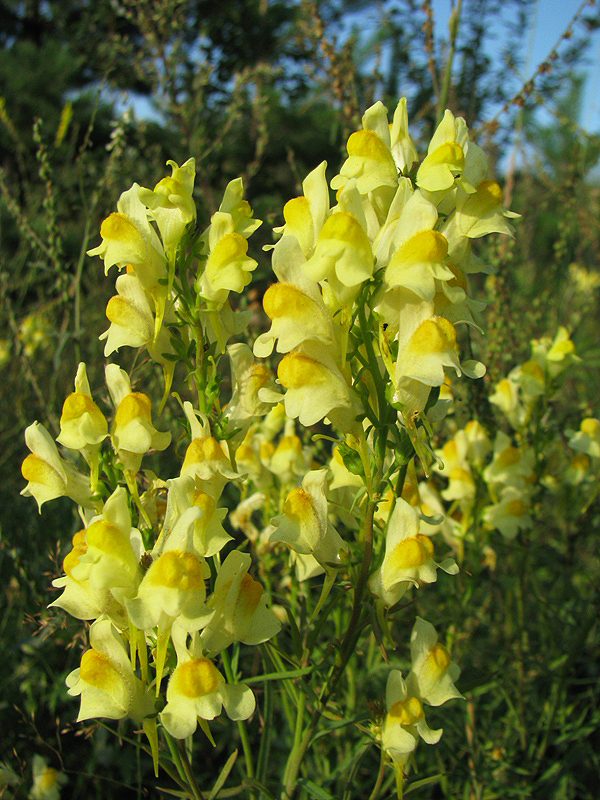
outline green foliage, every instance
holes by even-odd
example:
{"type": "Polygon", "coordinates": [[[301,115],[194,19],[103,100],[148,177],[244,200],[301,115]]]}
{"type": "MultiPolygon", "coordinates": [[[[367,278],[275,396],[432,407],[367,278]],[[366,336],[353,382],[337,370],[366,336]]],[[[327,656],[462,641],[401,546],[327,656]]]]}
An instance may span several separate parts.
{"type": "MultiPolygon", "coordinates": [[[[199,167],[197,195],[208,221],[228,180],[242,172],[257,216],[279,225],[265,214],[300,192],[300,179],[323,159],[336,165],[344,135],[358,125],[358,111],[381,93],[388,102],[408,93],[411,113],[432,129],[448,50],[423,27],[425,16],[411,4],[384,3],[377,27],[365,38],[356,24],[351,40],[333,39],[341,21],[351,29],[357,4],[244,1],[233,5],[173,0],[115,3],[59,0],[45,3],[3,2],[0,35],[0,162],[0,345],[1,413],[0,570],[4,601],[0,619],[0,656],[6,675],[0,691],[0,710],[4,722],[0,762],[16,771],[17,786],[0,789],[0,797],[27,797],[34,753],[41,754],[70,777],[63,798],[165,796],[164,782],[153,779],[151,758],[128,728],[120,740],[101,725],[75,726],[76,704],[65,694],[64,677],[79,664],[81,629],[45,606],[55,595],[48,591],[79,525],[68,503],[59,500],[41,519],[32,503],[18,495],[23,485],[18,468],[26,454],[21,432],[32,419],[45,419],[56,435],[61,405],[79,360],[93,361],[109,291],[84,251],[98,242],[98,229],[121,190],[135,180],[150,187],[168,159],[195,154],[199,167]],[[134,112],[121,113],[118,91],[137,99],[134,112]],[[148,98],[153,118],[140,119],[140,97],[148,98]],[[391,56],[374,65],[373,49],[391,56]],[[127,748],[125,736],[134,737],[138,747],[127,748]]],[[[490,531],[485,541],[496,553],[494,566],[479,539],[466,542],[459,579],[440,578],[441,591],[431,601],[463,672],[458,685],[466,700],[438,719],[445,733],[437,748],[420,747],[405,792],[406,796],[595,800],[600,768],[597,752],[600,733],[598,593],[600,507],[597,492],[586,505],[566,483],[553,500],[541,491],[536,497],[534,528],[515,542],[490,531]]],[[[500,149],[512,134],[518,106],[543,100],[556,116],[546,125],[529,112],[522,126],[532,160],[506,178],[514,209],[523,215],[515,242],[492,244],[479,254],[498,272],[477,288],[488,304],[486,343],[473,336],[473,345],[488,366],[488,377],[462,402],[482,420],[500,424],[486,397],[494,383],[527,358],[529,340],[566,325],[581,359],[537,422],[538,448],[548,450],[586,415],[597,415],[600,357],[597,339],[600,192],[588,176],[599,154],[598,136],[585,135],[575,126],[582,92],[576,71],[582,40],[539,74],[535,92],[506,83],[506,66],[490,63],[485,39],[500,9],[476,0],[463,4],[447,102],[473,126],[485,127],[492,103],[508,104],[495,139],[500,149]],[[555,91],[572,74],[567,92],[555,91]]],[[[385,674],[378,666],[386,635],[371,621],[377,633],[364,657],[372,669],[359,672],[352,658],[340,705],[315,738],[311,768],[299,782],[304,797],[368,797],[381,764],[377,746],[365,744],[364,732],[384,715],[385,674]]],[[[302,695],[312,702],[306,675],[325,677],[325,651],[305,666],[298,627],[285,628],[297,658],[286,664],[274,646],[262,646],[271,670],[254,689],[266,716],[255,722],[249,744],[257,753],[256,785],[271,785],[293,743],[289,725],[302,695]],[[260,727],[271,724],[278,733],[267,751],[261,748],[260,727]],[[276,691],[279,711],[268,700],[276,691]]],[[[214,786],[213,797],[229,796],[218,786],[240,786],[242,772],[217,722],[214,749],[206,740],[193,761],[201,786],[214,786]]],[[[267,229],[256,236],[257,290],[246,302],[254,314],[270,273],[260,246],[272,240],[267,229]]],[[[343,636],[340,619],[324,613],[321,633],[334,649],[343,636]]],[[[522,32],[531,3],[516,3],[513,23],[522,32]]],[[[296,599],[305,619],[315,605],[314,591],[296,599]]],[[[354,450],[341,454],[352,474],[362,472],[354,450]]],[[[393,775],[385,773],[379,797],[394,796],[393,775]]],[[[417,612],[427,618],[429,595],[416,597],[417,612]]],[[[253,671],[247,653],[233,656],[248,675],[253,671]]],[[[391,665],[406,670],[404,656],[387,651],[391,665]]],[[[89,382],[100,386],[99,365],[89,382]]],[[[260,577],[268,582],[268,557],[260,577]]]]}

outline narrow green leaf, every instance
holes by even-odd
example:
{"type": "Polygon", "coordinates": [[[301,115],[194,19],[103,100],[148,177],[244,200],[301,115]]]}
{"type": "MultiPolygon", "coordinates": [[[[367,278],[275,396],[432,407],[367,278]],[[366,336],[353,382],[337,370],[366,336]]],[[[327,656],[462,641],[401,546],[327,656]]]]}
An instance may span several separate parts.
{"type": "Polygon", "coordinates": [[[213,787],[209,796],[208,800],[215,800],[220,790],[223,786],[229,775],[238,755],[238,751],[236,749],[227,760],[213,787]]]}
{"type": "Polygon", "coordinates": [[[314,667],[312,666],[307,667],[294,670],[273,673],[269,673],[264,675],[256,676],[243,680],[244,685],[248,685],[269,681],[291,679],[300,677],[313,671],[314,667]]]}

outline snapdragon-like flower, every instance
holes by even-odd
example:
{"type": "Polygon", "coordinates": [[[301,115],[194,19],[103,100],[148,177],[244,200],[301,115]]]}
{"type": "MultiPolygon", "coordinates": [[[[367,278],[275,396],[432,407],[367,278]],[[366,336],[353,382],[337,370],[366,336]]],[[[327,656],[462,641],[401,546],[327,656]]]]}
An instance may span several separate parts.
{"type": "Polygon", "coordinates": [[[201,511],[193,506],[184,512],[167,537],[160,551],[144,575],[135,598],[127,600],[127,609],[134,624],[141,630],[149,630],[156,627],[169,631],[174,624],[188,632],[199,630],[210,616],[205,604],[206,593],[205,582],[210,573],[204,559],[193,550],[193,526],[201,511]]]}
{"type": "Polygon", "coordinates": [[[326,161],[322,163],[309,173],[302,183],[303,195],[290,200],[284,205],[283,212],[285,224],[278,228],[274,228],[274,233],[280,233],[282,237],[291,236],[296,239],[304,256],[308,258],[312,255],[318,236],[329,212],[329,192],[325,175],[326,161]]]}
{"type": "Polygon", "coordinates": [[[363,129],[351,134],[347,142],[348,157],[341,167],[339,175],[332,182],[332,188],[336,190],[343,187],[349,179],[355,179],[358,190],[363,195],[383,187],[397,188],[397,167],[391,151],[391,140],[386,107],[379,101],[365,111],[362,119],[363,129]]]}
{"type": "Polygon", "coordinates": [[[386,705],[387,713],[383,723],[381,734],[381,745],[383,749],[391,758],[399,780],[401,782],[405,766],[416,747],[420,737],[428,744],[436,744],[442,736],[442,729],[433,730],[428,727],[421,701],[417,696],[411,695],[399,669],[389,672],[386,688],[386,705]]]}
{"type": "Polygon", "coordinates": [[[103,240],[99,246],[87,251],[87,255],[92,256],[99,255],[104,261],[106,273],[115,264],[121,269],[130,265],[146,290],[158,290],[160,280],[167,277],[166,257],[163,246],[156,232],[149,222],[147,209],[139,197],[139,185],[135,182],[130,189],[122,194],[117,204],[117,212],[110,214],[101,225],[100,234],[103,240]]]}
{"type": "Polygon", "coordinates": [[[386,536],[385,553],[381,566],[369,579],[369,590],[387,607],[394,605],[403,595],[411,585],[419,587],[436,581],[438,567],[449,574],[456,574],[459,568],[451,557],[438,564],[434,559],[434,545],[429,537],[419,532],[419,520],[416,512],[403,498],[397,498],[395,507],[389,520],[386,536]]]}
{"type": "Polygon", "coordinates": [[[63,496],[67,496],[79,505],[90,508],[92,504],[89,484],[89,480],[61,458],[54,442],[47,430],[39,422],[34,422],[25,430],[25,441],[32,453],[25,458],[21,467],[22,475],[28,482],[21,495],[34,497],[40,511],[44,502],[63,496]]]}
{"type": "MultiPolygon", "coordinates": [[[[68,778],[64,773],[60,772],[49,765],[46,759],[36,753],[33,758],[32,772],[33,780],[33,784],[29,794],[30,800],[60,800],[61,787],[68,782],[68,778]]],[[[0,783],[5,787],[8,783],[4,780],[0,779],[0,783]]]]}
{"type": "Polygon", "coordinates": [[[361,284],[373,275],[374,261],[370,242],[365,230],[355,215],[345,211],[338,211],[327,218],[321,229],[313,255],[303,267],[306,275],[312,280],[318,282],[334,276],[344,287],[357,291],[361,284]]]}
{"type": "Polygon", "coordinates": [[[404,96],[399,102],[394,113],[393,120],[390,130],[390,146],[391,152],[397,167],[400,172],[406,173],[410,171],[413,165],[418,159],[418,155],[416,149],[408,131],[407,99],[404,96]]]}
{"type": "Polygon", "coordinates": [[[530,486],[534,478],[535,454],[531,449],[514,447],[511,440],[503,431],[498,431],[494,444],[493,459],[483,472],[484,479],[492,486],[514,486],[520,488],[530,486]]]}
{"type": "Polygon", "coordinates": [[[572,433],[569,439],[569,446],[580,453],[584,453],[596,459],[600,458],[600,420],[590,417],[582,420],[579,431],[572,433]]]}
{"type": "Polygon", "coordinates": [[[270,371],[265,365],[255,361],[250,347],[244,343],[237,343],[227,346],[227,352],[230,359],[232,379],[232,396],[224,412],[231,429],[240,428],[240,433],[236,435],[235,441],[239,442],[248,430],[253,419],[260,416],[264,416],[270,409],[270,404],[263,402],[259,396],[259,390],[274,384],[274,379],[270,371]]]}
{"type": "Polygon", "coordinates": [[[53,587],[64,590],[48,607],[60,607],[75,618],[85,620],[93,620],[105,615],[121,630],[128,627],[128,619],[124,607],[118,602],[108,588],[91,588],[89,578],[77,580],[73,575],[73,571],[87,551],[86,530],[80,530],[72,538],[73,547],[65,557],[63,563],[63,576],[52,581],[53,587]]]}
{"type": "MultiPolygon", "coordinates": [[[[286,354],[278,366],[277,377],[286,390],[284,401],[287,416],[293,419],[298,418],[301,425],[310,426],[327,417],[341,432],[348,432],[354,427],[359,408],[355,396],[335,362],[327,348],[318,342],[304,342],[301,346],[286,354]]],[[[260,398],[274,402],[282,398],[275,393],[268,393],[264,389],[259,392],[260,398]]]]}
{"type": "Polygon", "coordinates": [[[108,619],[100,619],[92,624],[90,631],[90,640],[91,648],[83,653],[80,666],[69,674],[66,679],[69,695],[82,697],[77,721],[101,717],[115,719],[131,718],[136,724],[140,724],[144,718],[154,712],[154,702],[146,692],[145,687],[141,680],[134,675],[130,661],[120,636],[108,619]]]}
{"type": "Polygon", "coordinates": [[[514,539],[520,530],[526,530],[532,527],[533,521],[528,512],[531,506],[530,500],[526,491],[519,487],[508,485],[502,491],[498,502],[484,509],[483,514],[483,520],[490,529],[497,528],[506,539],[514,539]]]}
{"type": "Polygon", "coordinates": [[[146,346],[151,342],[154,335],[155,321],[146,292],[140,280],[133,274],[127,274],[119,275],[116,282],[117,295],[112,297],[107,304],[106,315],[111,325],[100,337],[101,341],[106,339],[104,355],[109,355],[123,346],[128,346],[136,348],[146,346]]]}
{"type": "Polygon", "coordinates": [[[216,500],[210,495],[203,491],[199,480],[190,475],[184,475],[166,482],[169,489],[163,527],[160,537],[154,549],[155,554],[162,552],[165,543],[173,529],[185,512],[192,508],[197,510],[193,520],[193,550],[205,558],[216,555],[232,537],[224,529],[222,523],[227,514],[227,508],[217,508],[216,500]]]}
{"type": "Polygon", "coordinates": [[[306,474],[300,488],[293,489],[288,495],[284,504],[282,515],[273,519],[272,524],[276,527],[270,538],[270,542],[282,542],[290,546],[296,553],[312,555],[327,572],[341,563],[341,556],[348,553],[348,547],[329,522],[327,500],[325,494],[325,487],[327,476],[327,470],[313,470],[306,474]]]}
{"type": "Polygon", "coordinates": [[[244,720],[251,716],[255,707],[255,699],[251,690],[243,684],[228,685],[222,675],[207,658],[198,658],[186,653],[186,657],[181,659],[170,678],[166,692],[167,703],[160,715],[161,722],[169,733],[177,739],[183,739],[193,735],[197,728],[198,720],[211,720],[220,714],[223,707],[230,718],[234,720],[244,720]]]}
{"type": "Polygon", "coordinates": [[[552,378],[556,377],[567,368],[581,359],[576,355],[574,344],[570,338],[567,330],[564,326],[560,326],[553,340],[547,337],[532,341],[532,360],[538,363],[547,374],[552,378]]]}
{"type": "Polygon", "coordinates": [[[134,596],[142,576],[140,562],[144,549],[141,535],[137,529],[132,528],[126,490],[122,486],[117,488],[105,503],[101,514],[92,518],[86,530],[85,537],[86,550],[79,556],[78,561],[71,569],[71,576],[78,581],[89,581],[90,589],[106,589],[111,590],[120,603],[125,596],[134,596]]]}
{"type": "Polygon", "coordinates": [[[190,424],[192,440],[186,451],[180,474],[182,476],[191,476],[198,481],[198,487],[212,496],[215,500],[219,498],[226,482],[240,477],[238,473],[232,468],[230,459],[223,448],[227,448],[227,444],[219,442],[210,435],[210,428],[207,418],[195,411],[187,400],[184,404],[184,412],[190,424]]]}
{"type": "Polygon", "coordinates": [[[411,635],[411,658],[412,664],[408,682],[421,700],[433,706],[438,706],[453,698],[463,698],[454,685],[460,674],[460,669],[456,663],[452,662],[447,649],[438,642],[438,636],[433,625],[418,616],[411,635]]]}
{"type": "Polygon", "coordinates": [[[213,593],[209,599],[208,606],[215,613],[202,632],[200,638],[201,646],[205,653],[214,654],[220,652],[236,641],[248,644],[258,644],[268,640],[279,632],[281,625],[274,613],[267,606],[267,602],[262,585],[250,577],[248,571],[251,561],[251,557],[236,550],[228,555],[219,569],[213,593]]]}
{"type": "Polygon", "coordinates": [[[462,173],[465,165],[465,156],[463,148],[457,141],[457,133],[455,119],[450,111],[446,110],[443,118],[433,135],[428,148],[428,154],[419,167],[416,178],[417,186],[429,192],[446,192],[454,187],[456,177],[462,173]]]}
{"type": "Polygon", "coordinates": [[[127,373],[116,365],[108,364],[105,371],[106,382],[116,411],[112,426],[111,437],[114,449],[126,470],[135,474],[140,468],[142,457],[150,450],[164,450],[171,442],[171,433],[157,431],[152,424],[150,399],[143,393],[131,391],[131,385],[127,373]]]}
{"type": "Polygon", "coordinates": [[[398,219],[392,243],[393,251],[385,272],[385,287],[392,289],[402,287],[408,289],[425,301],[431,301],[435,295],[436,287],[435,281],[451,280],[455,274],[444,264],[448,251],[448,246],[445,236],[434,230],[438,217],[437,208],[417,190],[407,201],[398,219]]]}
{"type": "Polygon", "coordinates": [[[196,209],[192,195],[195,176],[195,158],[190,158],[180,167],[172,160],[167,161],[167,166],[171,167],[172,175],[160,180],[152,190],[140,188],[138,194],[139,198],[148,208],[157,225],[166,250],[170,254],[174,253],[188,225],[196,219],[196,209]]]}
{"type": "Polygon", "coordinates": [[[305,261],[295,237],[285,236],[277,244],[273,251],[273,268],[280,282],[268,287],[263,298],[263,309],[271,321],[271,329],[260,335],[254,345],[254,352],[257,357],[266,357],[272,352],[275,341],[277,352],[286,353],[308,340],[317,340],[328,346],[335,345],[335,328],[329,312],[324,303],[318,286],[304,274],[302,267],[305,261]]]}
{"type": "Polygon", "coordinates": [[[82,361],[78,367],[75,382],[75,391],[69,395],[64,402],[60,422],[60,435],[56,438],[59,443],[71,449],[89,453],[91,448],[98,448],[100,444],[108,434],[108,425],[104,416],[92,398],[85,365],[82,361]]]}

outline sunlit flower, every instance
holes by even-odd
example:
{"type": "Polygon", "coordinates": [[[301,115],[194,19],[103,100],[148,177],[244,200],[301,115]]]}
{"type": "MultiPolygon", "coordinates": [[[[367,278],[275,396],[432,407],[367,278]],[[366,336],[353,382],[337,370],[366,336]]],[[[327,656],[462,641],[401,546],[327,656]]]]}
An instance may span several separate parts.
{"type": "Polygon", "coordinates": [[[195,176],[195,160],[191,157],[180,167],[172,160],[167,161],[167,166],[171,167],[172,175],[160,180],[152,190],[139,188],[139,198],[150,210],[152,217],[156,222],[166,250],[173,254],[186,228],[196,217],[196,210],[192,195],[195,176]]]}
{"type": "Polygon", "coordinates": [[[428,727],[421,702],[418,697],[410,694],[400,670],[391,670],[388,677],[386,688],[386,705],[387,713],[382,726],[382,735],[381,744],[383,749],[390,757],[401,776],[411,754],[415,749],[420,737],[428,744],[436,744],[442,736],[442,730],[432,730],[428,727]]]}
{"type": "Polygon", "coordinates": [[[453,683],[458,679],[460,672],[458,665],[451,661],[448,651],[443,645],[438,642],[438,636],[433,626],[424,619],[417,617],[411,636],[411,656],[412,664],[408,682],[412,688],[416,686],[419,698],[432,706],[438,706],[451,699],[462,697],[453,683]]]}
{"type": "Polygon", "coordinates": [[[279,632],[281,625],[274,613],[267,607],[267,601],[262,585],[250,577],[248,571],[251,561],[250,555],[234,550],[229,554],[220,567],[215,584],[214,591],[208,602],[209,609],[214,610],[214,615],[199,637],[204,652],[217,654],[236,641],[248,644],[258,644],[268,640],[279,632]]]}
{"type": "Polygon", "coordinates": [[[25,441],[32,453],[25,458],[21,467],[22,476],[28,481],[27,485],[21,492],[21,496],[34,496],[40,510],[43,503],[65,495],[81,506],[91,507],[91,498],[89,480],[61,458],[52,437],[40,423],[34,422],[25,430],[25,441]]]}
{"type": "Polygon", "coordinates": [[[96,447],[108,436],[108,425],[104,416],[92,398],[85,365],[82,361],[78,367],[75,383],[75,391],[69,395],[64,402],[60,422],[61,431],[56,440],[64,446],[74,450],[84,451],[90,447],[96,447]]]}
{"type": "Polygon", "coordinates": [[[187,658],[180,661],[169,679],[166,696],[168,702],[160,715],[161,722],[169,733],[177,739],[183,739],[193,735],[199,720],[211,720],[220,714],[223,707],[230,718],[234,720],[243,720],[251,716],[255,707],[255,699],[251,690],[243,684],[228,685],[222,675],[207,658],[194,658],[187,654],[187,658]]]}
{"type": "Polygon", "coordinates": [[[372,593],[382,601],[385,606],[392,606],[398,601],[411,585],[419,586],[435,582],[437,578],[437,569],[440,568],[450,574],[456,574],[459,569],[453,559],[447,559],[440,563],[434,561],[434,545],[429,537],[419,532],[419,519],[415,510],[403,498],[397,498],[395,507],[389,520],[386,536],[385,553],[382,565],[369,579],[369,587],[372,593]]]}
{"type": "Polygon", "coordinates": [[[111,438],[114,449],[126,470],[135,473],[139,470],[143,455],[152,450],[165,450],[171,440],[171,434],[167,432],[159,432],[153,426],[151,416],[151,401],[145,394],[131,391],[131,385],[127,373],[116,365],[108,364],[105,371],[106,382],[114,405],[116,409],[111,431],[111,438]]]}
{"type": "Polygon", "coordinates": [[[140,562],[144,549],[139,531],[131,526],[131,519],[125,487],[118,487],[106,501],[101,514],[92,518],[85,532],[85,542],[87,549],[80,554],[77,562],[70,569],[71,576],[78,581],[89,581],[90,589],[105,589],[112,590],[118,599],[134,594],[142,576],[140,562]]]}
{"type": "Polygon", "coordinates": [[[292,199],[287,202],[283,209],[285,224],[278,228],[274,228],[275,233],[280,233],[283,237],[288,236],[295,237],[305,257],[309,258],[312,253],[320,231],[329,212],[329,191],[325,175],[326,161],[322,163],[309,173],[302,183],[303,195],[292,199]]]}
{"type": "Polygon", "coordinates": [[[307,473],[302,482],[302,486],[291,491],[285,501],[282,515],[272,519],[275,529],[270,538],[270,542],[282,542],[288,545],[296,552],[302,554],[311,554],[326,569],[341,563],[341,555],[347,552],[347,546],[328,520],[328,509],[325,489],[327,470],[314,470],[307,473]]]}
{"type": "Polygon", "coordinates": [[[99,255],[104,261],[106,273],[115,264],[121,269],[131,265],[138,279],[147,290],[157,289],[160,280],[166,278],[167,270],[164,249],[157,234],[149,221],[146,207],[139,198],[139,185],[135,182],[130,189],[122,194],[117,204],[117,212],[110,214],[103,222],[100,229],[102,241],[99,246],[87,251],[87,255],[92,256],[99,255]]]}
{"type": "Polygon", "coordinates": [[[112,719],[132,718],[137,725],[154,710],[154,702],[146,692],[143,683],[134,675],[129,657],[119,635],[109,620],[101,619],[93,623],[90,630],[90,640],[91,648],[83,653],[80,666],[69,674],[66,679],[69,694],[73,696],[81,695],[80,709],[77,721],[101,717],[112,719]]]}

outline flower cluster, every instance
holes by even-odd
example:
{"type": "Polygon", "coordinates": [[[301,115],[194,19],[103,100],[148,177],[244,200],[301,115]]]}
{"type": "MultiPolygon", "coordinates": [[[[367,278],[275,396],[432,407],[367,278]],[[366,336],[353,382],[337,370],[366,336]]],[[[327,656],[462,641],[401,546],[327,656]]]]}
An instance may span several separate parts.
{"type": "MultiPolygon", "coordinates": [[[[51,604],[90,624],[90,647],[67,678],[68,693],[80,697],[79,718],[130,719],[147,734],[158,767],[158,736],[188,738],[222,712],[238,722],[250,718],[257,704],[251,688],[240,681],[239,645],[256,646],[275,638],[285,616],[271,606],[271,589],[283,600],[294,636],[306,624],[298,650],[288,661],[307,671],[327,601],[338,605],[348,624],[327,677],[316,675],[306,698],[331,697],[364,629],[358,623],[364,603],[370,606],[391,644],[394,607],[406,592],[436,583],[438,568],[453,576],[459,569],[453,558],[434,559],[436,500],[430,489],[432,511],[419,514],[414,460],[428,473],[434,458],[431,423],[447,409],[448,372],[482,378],[483,364],[459,356],[458,325],[477,326],[482,305],[469,297],[468,275],[486,269],[472,251],[472,242],[492,232],[511,233],[499,186],[490,177],[484,152],[470,140],[465,122],[446,111],[421,162],[408,131],[406,100],[401,99],[390,122],[381,102],[364,112],[361,129],[348,138],[346,160],[328,185],[324,162],[305,177],[302,195],[286,202],[277,241],[270,247],[275,280],[262,297],[269,326],[250,344],[232,340],[247,329],[250,315],[231,306],[230,294],[243,292],[258,262],[248,254],[248,239],[260,224],[244,199],[241,179],[232,181],[205,231],[195,230],[194,160],[172,169],[152,190],[133,184],[100,227],[101,244],[88,252],[121,271],[106,310],[105,357],[123,348],[143,349],[164,374],[165,391],[157,413],[168,407],[170,420],[155,428],[152,398],[137,388],[145,376],[109,363],[104,373],[110,412],[95,401],[84,364],[79,364],[73,392],[65,399],[57,443],[37,421],[26,430],[25,489],[39,504],[64,495],[78,504],[81,525],[54,586],[63,592],[51,604]],[[174,445],[176,469],[161,475],[149,470],[149,459],[174,445]],[[322,438],[311,444],[303,429],[317,425],[322,438]],[[322,583],[318,601],[312,603],[310,578],[322,583]],[[231,381],[224,378],[223,360],[229,359],[231,381]],[[300,593],[312,609],[298,608],[300,593]]],[[[387,684],[387,713],[378,737],[400,778],[419,737],[433,744],[442,733],[427,728],[422,704],[437,706],[459,695],[453,683],[459,673],[429,622],[418,618],[411,639],[412,667],[406,680],[392,669],[387,684]]],[[[491,445],[475,424],[442,447],[443,473],[450,481],[443,498],[461,504],[473,499],[472,458],[482,467],[491,445]]],[[[531,456],[499,434],[485,476],[488,483],[524,493],[530,480],[531,456]]],[[[306,736],[300,737],[305,705],[301,702],[283,786],[286,798],[293,792],[306,736]]],[[[562,343],[539,344],[533,358],[558,365],[569,349],[562,343]]],[[[522,370],[524,393],[535,379],[533,368],[522,370]]],[[[286,667],[274,648],[268,651],[281,676],[286,667]]],[[[312,711],[312,731],[323,711],[318,703],[312,711]]],[[[506,507],[523,497],[500,495],[506,507]]]]}

